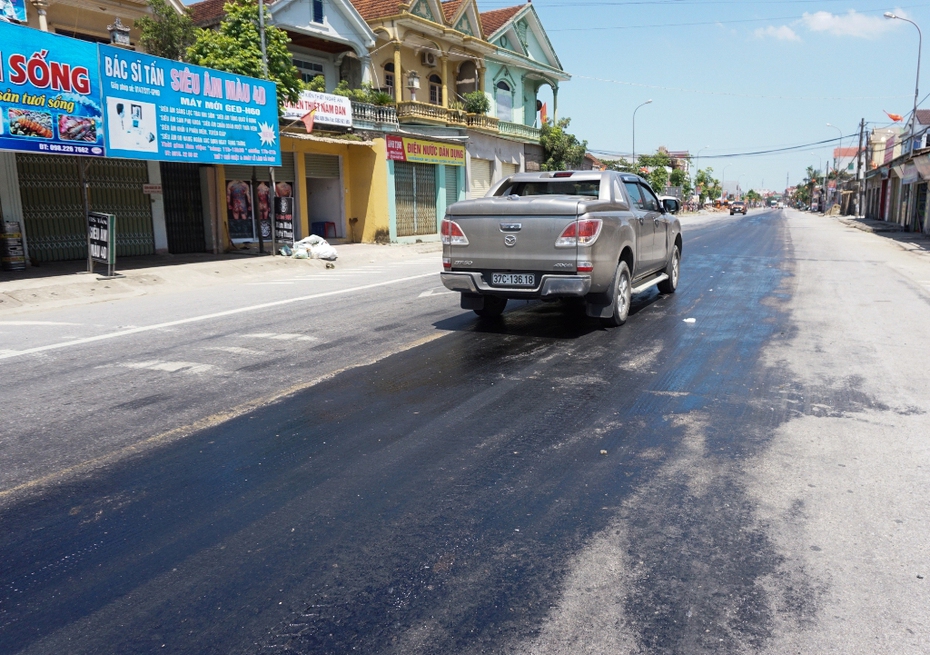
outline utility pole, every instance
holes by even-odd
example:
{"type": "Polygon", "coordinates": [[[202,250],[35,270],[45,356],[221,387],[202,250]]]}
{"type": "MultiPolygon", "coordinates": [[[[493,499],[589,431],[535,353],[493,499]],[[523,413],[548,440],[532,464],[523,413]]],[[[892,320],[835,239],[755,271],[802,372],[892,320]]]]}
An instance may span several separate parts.
{"type": "Polygon", "coordinates": [[[864,117],[862,118],[860,124],[859,145],[857,155],[857,172],[856,174],[858,185],[857,215],[864,217],[864,178],[862,173],[864,152],[863,147],[865,123],[864,117]]]}

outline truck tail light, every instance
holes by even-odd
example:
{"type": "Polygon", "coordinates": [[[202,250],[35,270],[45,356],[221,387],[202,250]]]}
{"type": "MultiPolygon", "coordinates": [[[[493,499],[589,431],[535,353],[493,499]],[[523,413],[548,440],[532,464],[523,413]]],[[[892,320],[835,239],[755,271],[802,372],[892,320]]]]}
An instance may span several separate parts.
{"type": "Polygon", "coordinates": [[[443,268],[447,270],[452,268],[451,267],[451,260],[448,258],[443,258],[442,260],[443,268]]]}
{"type": "Polygon", "coordinates": [[[592,245],[598,237],[602,227],[602,219],[582,219],[569,224],[563,231],[556,241],[555,246],[561,248],[592,245]]]}
{"type": "Polygon", "coordinates": [[[441,240],[444,245],[460,245],[464,246],[469,244],[468,240],[461,228],[457,223],[448,219],[443,219],[441,229],[441,240]]]}
{"type": "Polygon", "coordinates": [[[593,272],[593,263],[589,261],[579,261],[577,265],[577,272],[593,272]]]}

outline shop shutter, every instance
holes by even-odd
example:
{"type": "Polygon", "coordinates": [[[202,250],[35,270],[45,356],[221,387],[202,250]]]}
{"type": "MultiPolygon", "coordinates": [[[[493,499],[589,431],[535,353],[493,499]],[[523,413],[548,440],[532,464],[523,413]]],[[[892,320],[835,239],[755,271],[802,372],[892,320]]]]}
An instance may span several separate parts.
{"type": "Polygon", "coordinates": [[[502,177],[506,178],[511,175],[515,174],[519,172],[519,164],[515,164],[504,162],[502,164],[502,177]]]}
{"type": "Polygon", "coordinates": [[[436,234],[438,230],[436,210],[436,202],[435,165],[395,162],[394,167],[396,224],[396,233],[398,237],[406,237],[436,234]]]}
{"type": "Polygon", "coordinates": [[[458,179],[458,174],[460,167],[456,166],[445,166],[445,182],[447,206],[459,200],[458,199],[459,188],[458,179]]]}
{"type": "Polygon", "coordinates": [[[306,170],[306,177],[319,178],[338,178],[340,177],[338,156],[312,154],[305,154],[306,170]]]}
{"type": "Polygon", "coordinates": [[[492,161],[472,157],[470,161],[470,172],[471,176],[470,183],[470,198],[482,198],[489,190],[491,185],[492,161]]]}
{"type": "Polygon", "coordinates": [[[162,162],[160,166],[163,192],[166,229],[169,252],[173,254],[204,252],[206,248],[201,189],[200,166],[196,164],[173,162],[162,162]]]}
{"type": "Polygon", "coordinates": [[[19,153],[16,157],[25,226],[30,256],[41,262],[83,259],[87,257],[86,230],[81,183],[81,167],[86,165],[91,211],[116,214],[117,257],[154,254],[154,238],[150,198],[142,192],[143,185],[148,183],[148,167],[145,161],[114,159],[89,159],[64,156],[19,153]]]}

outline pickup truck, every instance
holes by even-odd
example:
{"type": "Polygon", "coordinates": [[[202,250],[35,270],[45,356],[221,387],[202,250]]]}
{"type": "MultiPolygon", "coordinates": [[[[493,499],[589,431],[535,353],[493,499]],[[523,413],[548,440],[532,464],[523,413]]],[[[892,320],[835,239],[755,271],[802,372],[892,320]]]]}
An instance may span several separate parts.
{"type": "Polygon", "coordinates": [[[620,326],[627,320],[632,296],[656,284],[661,293],[673,293],[678,285],[682,244],[680,221],[664,207],[646,181],[636,175],[605,171],[563,171],[515,174],[498,182],[484,198],[461,201],[450,206],[441,224],[443,283],[447,289],[461,292],[461,307],[484,317],[497,317],[503,312],[509,299],[583,299],[587,315],[601,319],[609,326],[620,326]]]}

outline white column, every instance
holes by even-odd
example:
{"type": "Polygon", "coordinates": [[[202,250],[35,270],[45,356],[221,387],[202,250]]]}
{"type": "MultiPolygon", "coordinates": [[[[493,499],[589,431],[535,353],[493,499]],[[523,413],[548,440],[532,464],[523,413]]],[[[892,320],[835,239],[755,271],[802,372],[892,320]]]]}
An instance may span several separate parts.
{"type": "MultiPolygon", "coordinates": [[[[168,244],[163,194],[151,194],[152,210],[152,215],[155,252],[159,254],[168,254],[168,244]]],[[[147,164],[150,184],[162,185],[160,169],[160,163],[157,161],[148,161],[147,164]]]]}

